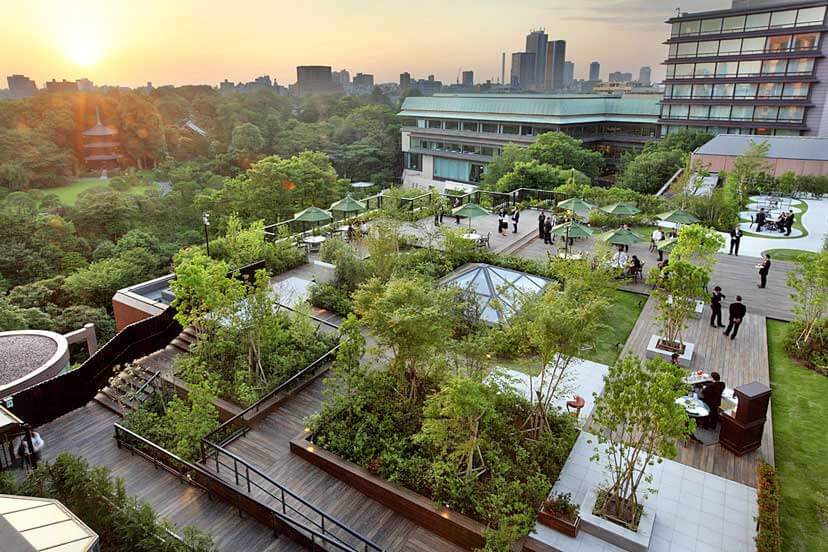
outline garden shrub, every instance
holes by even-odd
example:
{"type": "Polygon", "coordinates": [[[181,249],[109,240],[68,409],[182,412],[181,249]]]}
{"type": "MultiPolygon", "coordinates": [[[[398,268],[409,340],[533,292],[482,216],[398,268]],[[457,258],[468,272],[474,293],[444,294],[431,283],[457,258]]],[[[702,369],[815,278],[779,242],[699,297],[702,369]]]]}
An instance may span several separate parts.
{"type": "Polygon", "coordinates": [[[347,316],[352,310],[352,305],[349,293],[343,289],[330,282],[318,283],[311,286],[309,300],[312,305],[329,311],[341,316],[347,316]]]}
{"type": "Polygon", "coordinates": [[[755,539],[757,552],[781,552],[781,537],[779,521],[780,485],[777,473],[773,467],[763,460],[759,460],[757,466],[757,490],[758,512],[757,521],[758,529],[755,539]]]}
{"type": "Polygon", "coordinates": [[[788,325],[784,343],[785,350],[791,357],[804,363],[807,367],[824,375],[828,375],[828,320],[821,320],[816,323],[808,340],[798,340],[804,329],[804,322],[800,320],[795,320],[788,325]]]}

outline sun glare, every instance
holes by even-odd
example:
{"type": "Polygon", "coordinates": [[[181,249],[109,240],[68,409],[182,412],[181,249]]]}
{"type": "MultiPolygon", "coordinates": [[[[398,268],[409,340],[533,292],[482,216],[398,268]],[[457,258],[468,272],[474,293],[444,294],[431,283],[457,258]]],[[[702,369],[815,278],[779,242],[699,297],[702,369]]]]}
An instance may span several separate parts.
{"type": "Polygon", "coordinates": [[[69,41],[66,47],[66,54],[69,59],[76,64],[85,67],[95,64],[100,58],[100,49],[98,45],[90,39],[83,37],[75,37],[69,41]]]}

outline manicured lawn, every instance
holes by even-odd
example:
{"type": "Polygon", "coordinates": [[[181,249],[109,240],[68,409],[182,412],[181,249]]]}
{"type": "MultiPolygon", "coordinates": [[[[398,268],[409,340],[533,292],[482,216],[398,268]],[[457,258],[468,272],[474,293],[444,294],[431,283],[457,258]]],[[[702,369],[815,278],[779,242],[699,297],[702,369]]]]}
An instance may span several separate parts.
{"type": "Polygon", "coordinates": [[[828,420],[828,378],[802,367],[790,359],[784,351],[783,344],[787,323],[769,320],[767,324],[770,371],[773,392],[772,399],[772,414],[774,438],[775,465],[780,477],[782,497],[780,515],[784,552],[813,552],[828,551],[828,528],[821,525],[816,511],[817,495],[819,491],[828,493],[828,435],[825,425],[828,420]]]}
{"type": "Polygon", "coordinates": [[[596,348],[585,353],[584,358],[601,364],[612,365],[617,359],[647,300],[647,296],[623,291],[616,291],[612,306],[604,322],[607,327],[596,337],[596,348]]]}
{"type": "MultiPolygon", "coordinates": [[[[108,181],[96,177],[80,178],[67,185],[55,188],[43,189],[44,192],[56,195],[64,205],[74,205],[80,193],[89,189],[96,187],[104,187],[108,185],[108,181]]],[[[134,186],[130,191],[135,194],[143,194],[144,192],[153,188],[155,184],[150,183],[144,185],[134,186]]]]}
{"type": "Polygon", "coordinates": [[[787,261],[794,262],[798,257],[803,257],[807,258],[816,256],[816,253],[808,251],[804,251],[791,249],[783,249],[772,249],[764,251],[763,254],[766,253],[770,255],[772,260],[787,261]]]}

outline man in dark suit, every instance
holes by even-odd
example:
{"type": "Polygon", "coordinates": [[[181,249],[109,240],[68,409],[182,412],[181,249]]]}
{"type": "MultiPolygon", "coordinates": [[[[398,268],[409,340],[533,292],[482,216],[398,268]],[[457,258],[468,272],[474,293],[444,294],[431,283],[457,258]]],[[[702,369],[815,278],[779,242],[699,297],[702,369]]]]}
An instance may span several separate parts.
{"type": "Polygon", "coordinates": [[[539,215],[538,218],[538,222],[539,238],[544,238],[545,233],[544,231],[544,227],[546,219],[546,215],[544,211],[542,210],[539,215]]]}
{"type": "Polygon", "coordinates": [[[513,233],[517,233],[517,229],[519,221],[520,213],[520,212],[516,207],[513,211],[512,216],[513,229],[513,233]]]}
{"type": "Polygon", "coordinates": [[[785,235],[790,236],[792,229],[792,227],[795,221],[795,216],[793,211],[791,210],[788,214],[785,220],[785,235]]]}
{"type": "Polygon", "coordinates": [[[718,411],[721,404],[721,400],[722,394],[726,387],[718,372],[712,372],[711,375],[713,382],[706,384],[702,389],[699,397],[709,408],[709,415],[701,420],[702,427],[710,429],[715,429],[719,420],[718,411]]]}
{"type": "Polygon", "coordinates": [[[729,254],[738,256],[740,243],[742,236],[742,231],[738,226],[730,231],[730,249],[729,254]]]}
{"type": "Polygon", "coordinates": [[[726,298],[722,291],[721,287],[715,286],[713,295],[711,297],[711,310],[712,312],[710,322],[711,327],[725,327],[722,323],[722,300],[726,298]]]}
{"type": "Polygon", "coordinates": [[[552,217],[547,215],[544,225],[544,243],[552,245],[552,238],[551,234],[552,224],[552,217]]]}
{"type": "Polygon", "coordinates": [[[729,323],[724,333],[725,336],[729,336],[732,341],[736,337],[739,327],[743,320],[746,313],[746,307],[742,302],[742,297],[739,295],[736,296],[736,301],[730,304],[729,309],[729,323]]]}
{"type": "Polygon", "coordinates": [[[771,262],[770,258],[768,254],[764,254],[762,263],[761,263],[756,267],[759,268],[760,284],[758,284],[758,288],[765,288],[767,283],[767,277],[771,266],[771,262]]]}
{"type": "Polygon", "coordinates": [[[757,233],[761,232],[764,225],[766,221],[766,214],[764,208],[760,208],[760,209],[755,218],[756,230],[757,233]]]}

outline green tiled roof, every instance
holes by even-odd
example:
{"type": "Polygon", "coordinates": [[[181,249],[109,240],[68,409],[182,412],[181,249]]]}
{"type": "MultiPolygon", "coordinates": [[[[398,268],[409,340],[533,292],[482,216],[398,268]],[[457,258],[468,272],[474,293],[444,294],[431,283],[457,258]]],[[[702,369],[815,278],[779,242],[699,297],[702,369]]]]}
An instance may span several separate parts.
{"type": "Polygon", "coordinates": [[[655,123],[659,115],[659,95],[652,98],[628,98],[598,95],[565,96],[515,95],[480,94],[476,95],[436,95],[428,97],[407,97],[403,104],[399,117],[424,117],[541,123],[570,123],[607,121],[650,122],[655,123]]]}

